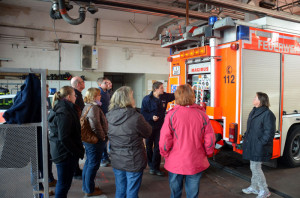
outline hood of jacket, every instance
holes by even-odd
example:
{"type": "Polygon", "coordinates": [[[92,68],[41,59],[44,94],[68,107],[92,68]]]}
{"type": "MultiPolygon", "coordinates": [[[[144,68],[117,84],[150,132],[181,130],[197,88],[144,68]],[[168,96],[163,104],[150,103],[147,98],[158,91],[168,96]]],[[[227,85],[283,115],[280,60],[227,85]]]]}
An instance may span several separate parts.
{"type": "Polygon", "coordinates": [[[126,108],[117,108],[113,109],[106,114],[108,115],[106,115],[108,123],[112,125],[117,126],[122,124],[132,116],[135,114],[136,110],[133,108],[130,107],[126,108]]]}
{"type": "Polygon", "coordinates": [[[185,107],[198,109],[204,112],[205,112],[205,111],[204,107],[200,106],[197,104],[194,104],[185,106],[178,105],[174,105],[176,106],[169,111],[174,111],[180,108],[181,108],[185,107]]]}
{"type": "Polygon", "coordinates": [[[65,113],[67,108],[73,109],[72,108],[74,104],[71,103],[71,102],[64,100],[59,100],[56,105],[55,105],[53,109],[51,109],[49,114],[48,117],[48,121],[51,123],[55,117],[57,113],[58,114],[61,113],[65,113]]]}

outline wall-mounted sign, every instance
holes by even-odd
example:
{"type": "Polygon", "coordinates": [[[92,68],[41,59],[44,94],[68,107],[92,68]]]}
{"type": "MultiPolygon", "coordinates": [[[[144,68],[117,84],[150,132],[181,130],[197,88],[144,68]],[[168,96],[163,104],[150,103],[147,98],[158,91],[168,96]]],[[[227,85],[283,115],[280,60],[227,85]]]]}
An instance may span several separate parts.
{"type": "Polygon", "coordinates": [[[180,75],[180,66],[174,66],[173,69],[173,75],[180,75]]]}
{"type": "Polygon", "coordinates": [[[188,66],[188,72],[189,74],[204,73],[209,73],[210,71],[210,62],[206,62],[202,63],[192,64],[188,66]]]}

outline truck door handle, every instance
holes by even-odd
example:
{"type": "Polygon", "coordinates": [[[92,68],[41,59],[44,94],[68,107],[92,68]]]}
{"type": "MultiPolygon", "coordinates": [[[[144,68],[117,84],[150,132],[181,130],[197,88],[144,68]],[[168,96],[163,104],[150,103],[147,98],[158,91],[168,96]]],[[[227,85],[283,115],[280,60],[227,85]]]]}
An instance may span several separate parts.
{"type": "Polygon", "coordinates": [[[296,121],[300,121],[300,118],[296,118],[296,121]]]}

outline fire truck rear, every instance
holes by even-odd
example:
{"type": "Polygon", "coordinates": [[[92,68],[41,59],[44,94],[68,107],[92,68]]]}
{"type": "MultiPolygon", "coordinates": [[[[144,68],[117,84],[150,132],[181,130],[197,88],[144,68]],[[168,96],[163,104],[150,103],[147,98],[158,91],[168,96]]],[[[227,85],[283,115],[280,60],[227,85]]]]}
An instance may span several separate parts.
{"type": "Polygon", "coordinates": [[[170,63],[170,72],[167,91],[174,92],[179,85],[188,83],[195,88],[196,103],[206,106],[206,112],[210,119],[215,132],[221,135],[222,139],[216,144],[216,148],[221,148],[225,143],[232,145],[234,151],[242,154],[242,138],[245,131],[248,115],[253,107],[252,100],[258,91],[267,93],[270,99],[271,109],[276,117],[276,132],[273,142],[273,161],[277,163],[277,158],[281,157],[291,167],[300,166],[300,88],[300,37],[296,35],[300,29],[299,24],[268,17],[261,18],[247,23],[229,18],[219,20],[215,17],[211,17],[207,25],[185,27],[177,34],[167,33],[161,37],[161,47],[170,48],[171,56],[167,59],[170,63]]]}

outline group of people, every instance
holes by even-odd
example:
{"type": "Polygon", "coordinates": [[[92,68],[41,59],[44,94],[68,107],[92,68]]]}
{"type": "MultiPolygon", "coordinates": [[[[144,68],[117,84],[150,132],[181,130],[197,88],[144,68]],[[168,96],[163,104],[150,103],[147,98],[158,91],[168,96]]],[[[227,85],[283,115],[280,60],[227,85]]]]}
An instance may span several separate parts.
{"type": "MultiPolygon", "coordinates": [[[[184,181],[187,197],[198,197],[200,180],[203,171],[209,167],[208,156],[213,154],[216,139],[212,127],[203,107],[195,104],[195,92],[189,84],[178,86],[174,94],[168,94],[164,92],[163,83],[159,82],[153,82],[153,91],[142,100],[141,113],[137,111],[132,89],[127,86],[120,87],[112,95],[109,91],[112,86],[110,80],[105,78],[98,79],[99,88],[89,88],[86,92],[83,102],[81,92],[84,88],[84,81],[79,77],[74,77],[71,81],[72,86],[64,86],[53,97],[53,107],[48,118],[50,133],[50,145],[52,159],[57,168],[57,182],[55,192],[57,198],[66,197],[71,185],[73,176],[76,172],[79,158],[83,159],[85,153],[86,158],[82,173],[82,188],[87,197],[99,195],[103,193],[95,183],[96,174],[101,164],[107,165],[111,163],[115,177],[116,193],[116,198],[137,198],[142,181],[143,172],[148,162],[149,173],[153,175],[164,176],[165,172],[160,169],[161,155],[165,160],[165,168],[168,172],[170,189],[172,198],[181,197],[184,181]],[[95,144],[81,141],[80,124],[79,120],[81,115],[86,115],[92,130],[100,140],[95,144]],[[167,103],[175,99],[176,106],[166,114],[167,103]],[[107,153],[106,148],[110,149],[110,160],[107,153]],[[146,150],[143,140],[146,139],[146,150]]],[[[275,116],[269,109],[269,102],[266,94],[258,92],[256,96],[253,111],[249,114],[248,126],[244,142],[244,158],[249,159],[253,175],[251,186],[242,191],[247,194],[253,193],[262,198],[270,196],[264,176],[261,170],[261,162],[270,159],[272,155],[271,144],[272,136],[275,131],[275,116]],[[258,136],[259,149],[253,147],[258,136]]]]}

